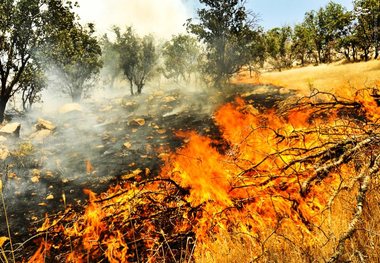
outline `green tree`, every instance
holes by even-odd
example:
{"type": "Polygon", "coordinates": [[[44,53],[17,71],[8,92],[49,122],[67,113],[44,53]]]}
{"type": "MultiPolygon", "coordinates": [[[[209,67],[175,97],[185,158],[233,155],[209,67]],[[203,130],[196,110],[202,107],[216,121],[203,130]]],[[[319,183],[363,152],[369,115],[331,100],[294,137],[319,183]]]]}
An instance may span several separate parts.
{"type": "Polygon", "coordinates": [[[137,94],[141,94],[143,88],[147,81],[153,77],[158,57],[157,55],[153,37],[149,35],[141,38],[136,35],[131,27],[126,28],[125,32],[121,33],[120,28],[114,27],[114,32],[116,35],[115,48],[119,54],[119,64],[125,76],[128,80],[130,84],[130,89],[131,95],[135,95],[134,88],[135,84],[137,89],[137,94]]]}
{"type": "Polygon", "coordinates": [[[116,80],[118,76],[122,75],[122,69],[119,62],[120,60],[120,55],[115,45],[112,41],[110,41],[107,35],[108,34],[104,34],[100,40],[100,44],[102,51],[102,58],[103,64],[102,71],[102,75],[106,80],[110,88],[113,88],[116,80]]]}
{"type": "Polygon", "coordinates": [[[180,35],[172,36],[172,39],[164,44],[162,53],[164,61],[164,67],[163,69],[165,77],[170,78],[174,78],[177,82],[181,78],[185,81],[189,80],[192,73],[194,73],[198,70],[200,51],[198,44],[196,39],[188,35],[180,35]]]}
{"type": "MultiPolygon", "coordinates": [[[[42,58],[49,54],[51,59],[63,60],[61,56],[66,57],[67,66],[79,56],[79,53],[72,57],[59,49],[64,46],[68,49],[63,43],[68,43],[72,44],[77,41],[69,37],[79,37],[83,33],[75,22],[76,16],[73,10],[74,5],[71,1],[57,0],[7,0],[0,2],[0,76],[1,80],[0,89],[0,123],[4,118],[4,114],[8,101],[17,93],[22,92],[22,96],[25,102],[32,101],[38,97],[34,92],[39,92],[44,85],[40,82],[43,81],[41,67],[37,65],[42,58]],[[51,51],[57,51],[57,53],[51,51]]],[[[85,37],[77,42],[87,41],[85,37]]],[[[82,55],[87,56],[83,52],[82,55]]]]}
{"type": "Polygon", "coordinates": [[[271,63],[274,67],[280,71],[284,68],[291,67],[292,61],[290,49],[292,33],[292,29],[288,26],[285,26],[280,28],[274,28],[270,30],[266,33],[266,50],[268,54],[271,59],[271,63]]]}
{"type": "Polygon", "coordinates": [[[313,40],[314,47],[318,55],[318,61],[321,63],[330,63],[333,59],[333,52],[336,48],[337,45],[336,40],[341,38],[345,33],[347,29],[351,22],[351,14],[341,5],[333,2],[329,2],[324,8],[321,8],[317,11],[310,11],[305,14],[304,25],[309,32],[313,40]]]}
{"type": "Polygon", "coordinates": [[[35,51],[39,44],[43,41],[45,36],[43,27],[51,21],[45,19],[45,14],[51,10],[50,5],[41,0],[8,0],[0,2],[0,76],[1,80],[0,89],[0,123],[4,118],[4,113],[8,102],[17,92],[21,90],[20,79],[22,79],[24,72],[28,65],[33,63],[34,59],[35,51]]]}
{"type": "Polygon", "coordinates": [[[62,29],[58,32],[52,33],[49,37],[49,41],[45,53],[52,66],[56,69],[59,75],[63,80],[62,84],[63,92],[69,94],[73,101],[80,101],[85,93],[93,86],[90,81],[98,74],[102,65],[101,56],[101,49],[96,37],[93,36],[94,32],[94,28],[92,24],[88,24],[86,28],[77,23],[62,29]]]}
{"type": "Polygon", "coordinates": [[[380,50],[380,2],[377,0],[354,0],[354,14],[357,20],[356,35],[357,39],[360,40],[359,45],[364,54],[363,55],[365,60],[368,60],[370,57],[371,49],[373,49],[375,59],[379,58],[380,50]]]}
{"type": "Polygon", "coordinates": [[[116,36],[115,48],[119,54],[119,64],[125,76],[128,80],[130,84],[130,91],[131,95],[134,95],[134,76],[138,62],[138,38],[133,31],[132,27],[127,27],[124,33],[121,33],[120,28],[114,26],[113,30],[116,36]]]}
{"type": "Polygon", "coordinates": [[[312,39],[312,32],[310,32],[309,28],[303,23],[299,24],[296,24],[293,30],[291,50],[295,59],[299,60],[302,66],[303,66],[307,63],[311,63],[313,58],[316,63],[318,62],[318,58],[314,55],[314,47],[312,39]]]}
{"type": "Polygon", "coordinates": [[[243,0],[199,0],[206,7],[196,10],[199,18],[199,23],[195,23],[190,19],[187,24],[188,31],[196,35],[198,39],[204,43],[206,47],[206,55],[207,59],[206,64],[203,69],[206,74],[210,76],[215,85],[221,85],[227,81],[245,65],[249,63],[248,62],[252,58],[248,55],[250,51],[247,47],[253,42],[257,36],[257,29],[254,28],[254,20],[249,17],[249,13],[245,8],[243,0]]]}
{"type": "Polygon", "coordinates": [[[138,63],[137,63],[134,74],[134,82],[137,88],[137,94],[141,94],[143,88],[148,80],[152,78],[155,72],[154,70],[158,59],[154,42],[154,38],[150,35],[148,35],[139,40],[137,48],[138,49],[137,58],[138,63]]]}
{"type": "Polygon", "coordinates": [[[25,68],[24,72],[21,76],[19,82],[23,110],[27,111],[31,110],[33,104],[41,101],[41,96],[40,94],[42,90],[46,88],[47,84],[45,75],[43,69],[39,63],[35,63],[31,64],[28,64],[25,68]]]}

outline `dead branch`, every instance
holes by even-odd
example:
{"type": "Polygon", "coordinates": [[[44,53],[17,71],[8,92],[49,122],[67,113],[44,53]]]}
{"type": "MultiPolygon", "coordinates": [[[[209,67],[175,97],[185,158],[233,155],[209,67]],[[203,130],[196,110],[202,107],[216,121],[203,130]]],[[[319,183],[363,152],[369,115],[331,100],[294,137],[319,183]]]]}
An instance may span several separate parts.
{"type": "Polygon", "coordinates": [[[373,137],[369,137],[359,142],[352,148],[346,151],[336,160],[331,161],[327,163],[328,164],[316,168],[314,176],[309,177],[309,178],[302,183],[301,191],[301,195],[304,196],[309,192],[310,187],[311,183],[315,181],[316,180],[322,180],[328,175],[331,170],[347,161],[347,159],[351,157],[354,153],[374,142],[375,138],[373,137]]]}
{"type": "Polygon", "coordinates": [[[375,160],[372,165],[369,169],[363,169],[360,177],[359,178],[360,182],[359,191],[357,199],[356,211],[353,218],[349,224],[348,228],[342,235],[339,239],[338,244],[334,253],[331,257],[328,262],[330,263],[337,262],[344,251],[344,247],[346,240],[352,237],[352,235],[357,231],[356,226],[360,220],[363,212],[363,208],[366,196],[367,191],[371,181],[372,176],[378,172],[380,167],[380,155],[375,160]]]}

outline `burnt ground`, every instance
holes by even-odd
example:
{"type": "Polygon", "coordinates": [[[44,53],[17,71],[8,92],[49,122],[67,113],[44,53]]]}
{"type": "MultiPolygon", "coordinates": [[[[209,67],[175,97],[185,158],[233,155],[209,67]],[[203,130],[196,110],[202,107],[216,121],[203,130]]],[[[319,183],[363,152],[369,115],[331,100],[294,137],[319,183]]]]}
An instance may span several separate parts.
{"type": "MultiPolygon", "coordinates": [[[[14,243],[20,243],[28,239],[32,234],[32,230],[41,225],[46,213],[53,214],[70,205],[81,209],[86,199],[82,189],[86,188],[98,193],[104,191],[110,186],[126,179],[133,180],[133,173],[141,169],[140,176],[156,176],[162,163],[160,156],[175,150],[183,144],[183,140],[175,135],[177,131],[192,130],[215,139],[220,139],[219,131],[213,121],[212,112],[221,104],[232,100],[237,96],[241,96],[249,103],[259,109],[271,108],[291,94],[273,86],[261,86],[237,85],[224,92],[216,92],[211,95],[200,93],[186,93],[175,90],[145,94],[137,97],[127,96],[121,98],[90,100],[82,105],[82,110],[63,114],[57,113],[39,116],[54,123],[57,127],[54,133],[40,141],[33,141],[29,137],[37,117],[24,117],[22,123],[21,138],[13,141],[10,147],[12,154],[0,165],[3,184],[3,192],[14,243]]],[[[0,212],[0,236],[7,236],[4,213],[0,212]]]]}

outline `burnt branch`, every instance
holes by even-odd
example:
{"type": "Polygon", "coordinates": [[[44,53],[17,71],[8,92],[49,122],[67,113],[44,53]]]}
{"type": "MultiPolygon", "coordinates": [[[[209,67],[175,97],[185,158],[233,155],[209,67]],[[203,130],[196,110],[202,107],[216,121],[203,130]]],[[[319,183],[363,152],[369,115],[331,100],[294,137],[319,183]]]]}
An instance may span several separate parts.
{"type": "Polygon", "coordinates": [[[357,230],[357,225],[361,218],[363,212],[363,208],[365,204],[366,194],[368,190],[369,186],[371,182],[371,178],[376,174],[377,174],[380,168],[380,156],[378,156],[370,167],[363,170],[358,178],[359,182],[360,182],[358,195],[357,196],[356,210],[354,215],[347,229],[341,236],[339,239],[338,244],[334,253],[331,257],[328,262],[332,263],[334,262],[338,262],[340,257],[344,252],[344,247],[346,240],[350,239],[357,230]]]}

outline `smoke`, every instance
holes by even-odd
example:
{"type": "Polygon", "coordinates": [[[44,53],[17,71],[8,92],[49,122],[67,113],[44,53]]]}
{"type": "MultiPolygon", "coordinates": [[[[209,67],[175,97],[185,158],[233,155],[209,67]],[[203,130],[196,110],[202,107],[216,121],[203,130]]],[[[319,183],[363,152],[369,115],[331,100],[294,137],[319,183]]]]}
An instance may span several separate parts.
{"type": "Polygon", "coordinates": [[[95,23],[96,28],[100,35],[109,32],[113,25],[123,27],[131,25],[141,35],[152,33],[157,37],[164,38],[170,38],[173,34],[177,34],[185,31],[183,25],[188,18],[192,17],[192,12],[184,2],[179,0],[92,0],[79,0],[80,7],[77,11],[82,21],[86,23],[90,22],[95,23]]]}

